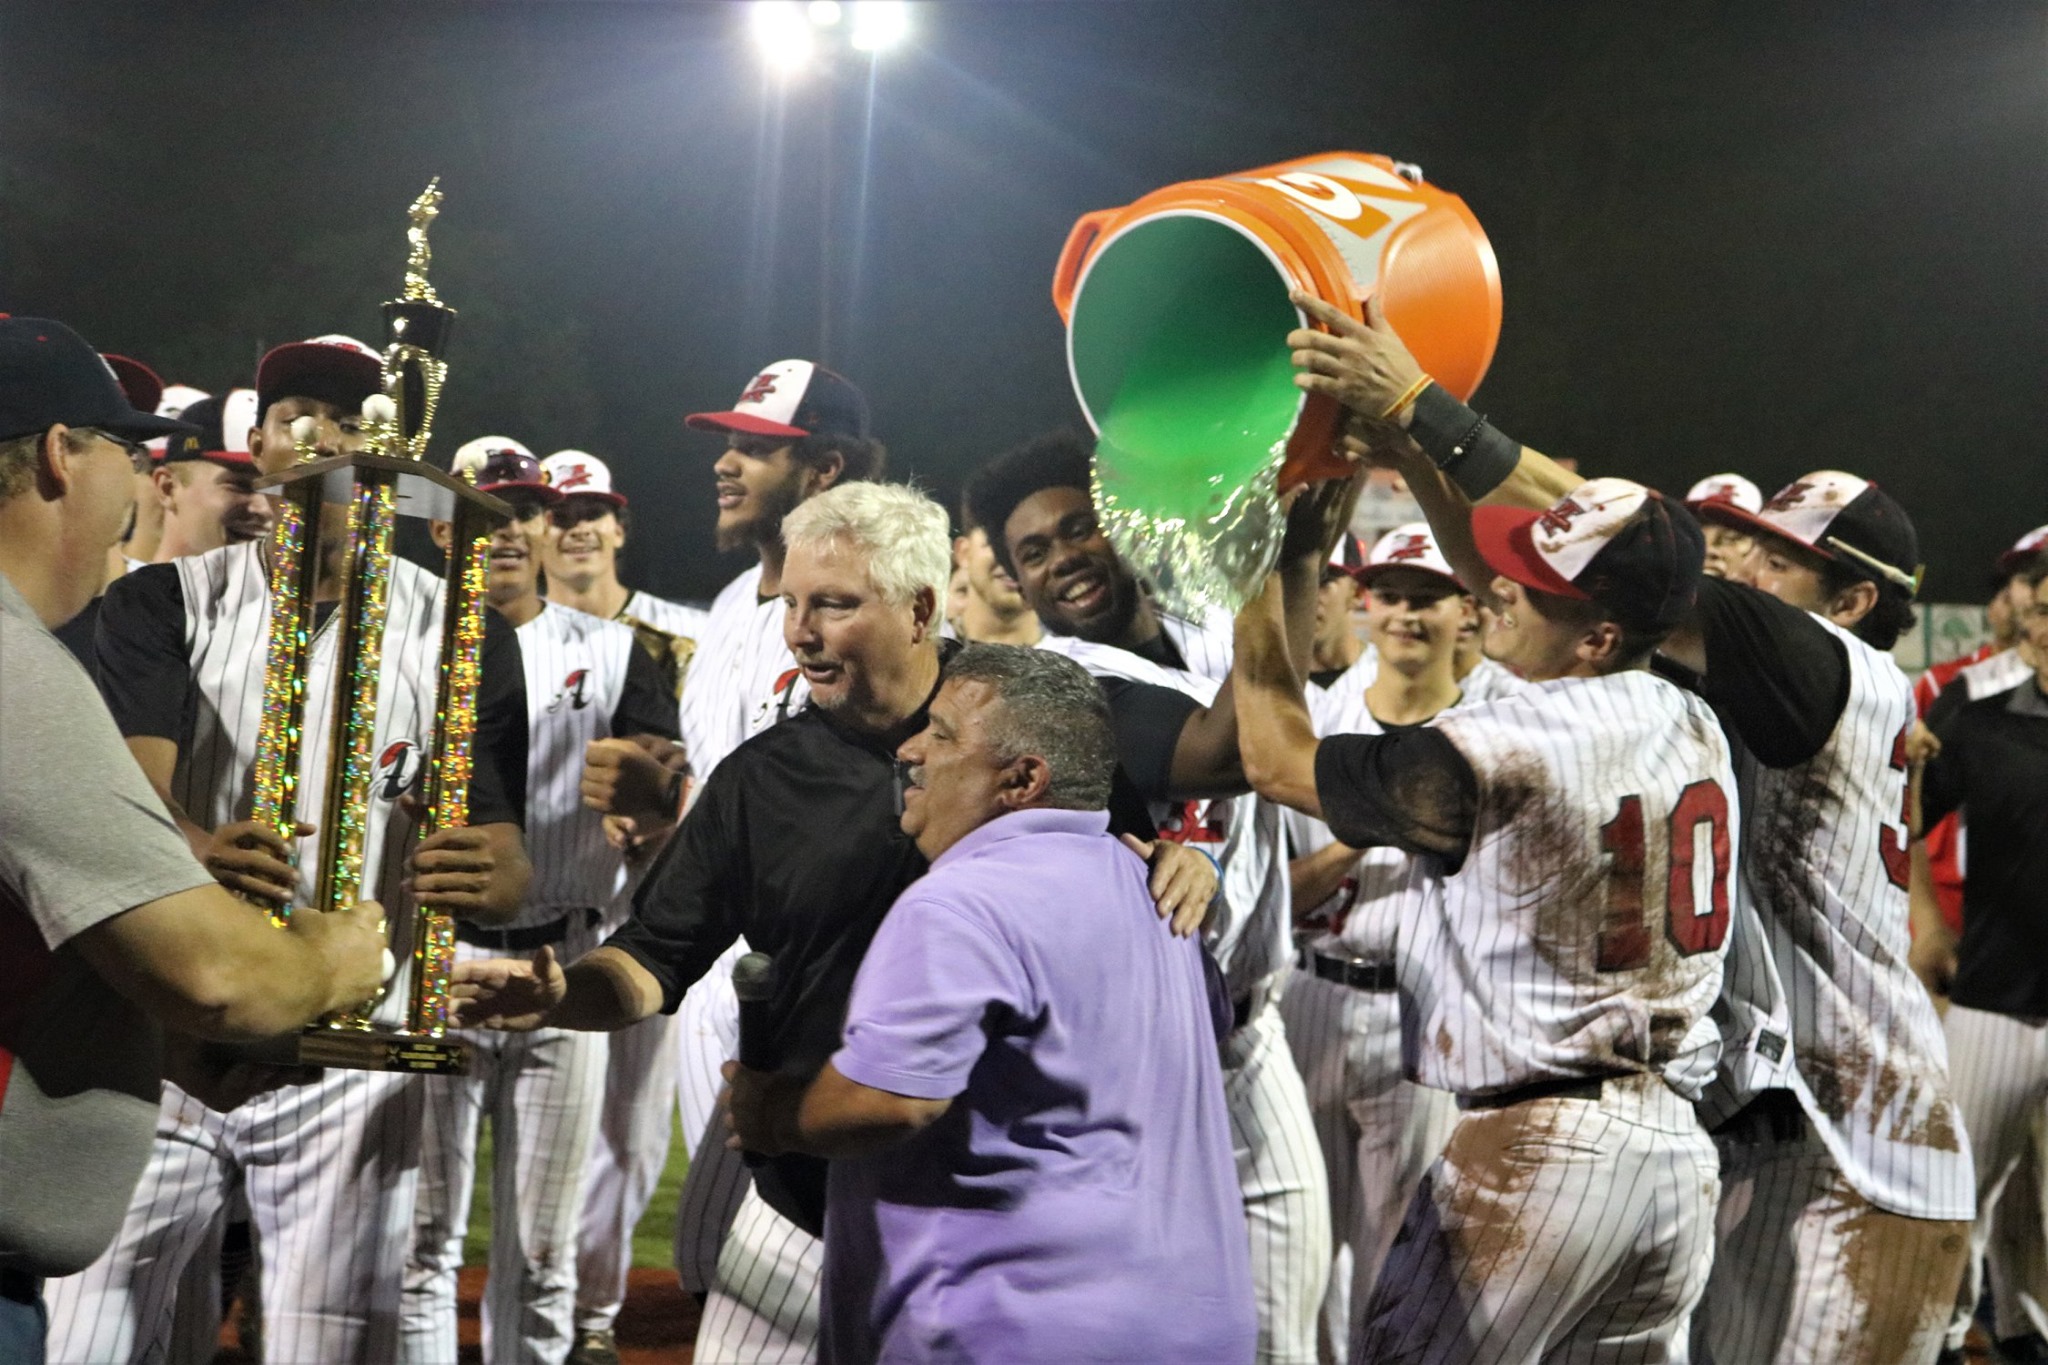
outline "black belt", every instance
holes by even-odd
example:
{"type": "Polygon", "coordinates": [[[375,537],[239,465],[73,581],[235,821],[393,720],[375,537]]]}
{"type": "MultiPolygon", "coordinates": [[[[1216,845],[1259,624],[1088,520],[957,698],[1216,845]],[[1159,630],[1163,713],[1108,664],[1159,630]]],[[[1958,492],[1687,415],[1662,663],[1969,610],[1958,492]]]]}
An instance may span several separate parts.
{"type": "Polygon", "coordinates": [[[1498,1109],[1542,1099],[1579,1099],[1597,1101],[1602,1097],[1605,1082],[1616,1077],[1597,1077],[1593,1078],[1566,1079],[1538,1082],[1508,1090],[1477,1095],[1459,1095],[1456,1102],[1461,1111],[1498,1109]]]}
{"type": "Polygon", "coordinates": [[[38,1302],[43,1282],[41,1278],[13,1268],[0,1268],[0,1298],[23,1305],[32,1305],[38,1302]]]}
{"type": "Polygon", "coordinates": [[[1789,1090],[1774,1088],[1762,1092],[1743,1108],[1712,1130],[1713,1136],[1751,1144],[1773,1141],[1788,1143],[1800,1140],[1808,1123],[1806,1114],[1796,1095],[1789,1090]]]}
{"type": "Polygon", "coordinates": [[[1395,962],[1385,959],[1373,961],[1321,952],[1311,948],[1303,948],[1297,958],[1297,965],[1320,979],[1362,991],[1373,992],[1391,991],[1398,987],[1395,962]]]}
{"type": "Polygon", "coordinates": [[[506,952],[531,952],[543,947],[559,944],[566,939],[578,912],[572,912],[550,922],[525,928],[495,929],[478,926],[462,919],[456,922],[456,937],[458,941],[472,946],[506,952]]]}

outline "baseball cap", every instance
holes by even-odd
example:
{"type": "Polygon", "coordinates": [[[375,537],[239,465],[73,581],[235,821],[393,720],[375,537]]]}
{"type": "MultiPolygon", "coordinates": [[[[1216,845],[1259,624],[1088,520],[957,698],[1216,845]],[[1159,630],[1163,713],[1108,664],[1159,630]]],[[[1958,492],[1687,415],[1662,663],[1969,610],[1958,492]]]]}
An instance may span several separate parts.
{"type": "Polygon", "coordinates": [[[130,440],[140,441],[189,430],[182,422],[137,409],[128,399],[108,362],[70,328],[55,320],[0,314],[0,440],[46,431],[54,425],[96,428],[130,440]]]}
{"type": "Polygon", "coordinates": [[[541,479],[562,496],[593,496],[602,498],[619,507],[627,506],[627,499],[614,491],[609,468],[602,460],[581,450],[570,449],[555,452],[540,462],[541,479]]]}
{"type": "Polygon", "coordinates": [[[690,428],[796,439],[809,435],[831,433],[866,439],[868,432],[868,408],[862,393],[844,377],[811,361],[789,358],[766,367],[747,385],[731,411],[690,414],[685,420],[690,428]]]}
{"type": "Polygon", "coordinates": [[[451,472],[459,477],[472,474],[478,491],[490,493],[510,488],[524,488],[538,495],[543,502],[553,503],[563,496],[548,483],[540,461],[527,447],[512,438],[500,436],[483,436],[467,442],[456,451],[451,464],[451,472]]]}
{"type": "Polygon", "coordinates": [[[254,464],[246,438],[254,408],[254,390],[240,389],[226,395],[205,397],[184,410],[183,419],[197,430],[169,439],[163,459],[165,464],[194,460],[205,460],[244,468],[254,464]],[[237,430],[237,421],[239,434],[230,437],[229,432],[237,430]]]}
{"type": "Polygon", "coordinates": [[[1444,556],[1426,522],[1414,522],[1395,527],[1376,541],[1357,575],[1361,582],[1369,586],[1374,577],[1388,569],[1397,568],[1421,570],[1444,578],[1461,591],[1462,587],[1444,556]]]}
{"type": "Polygon", "coordinates": [[[1779,490],[1753,514],[1726,503],[1703,504],[1700,514],[1707,519],[1780,538],[1847,567],[1865,577],[1887,582],[1911,595],[1917,592],[1922,570],[1915,529],[1901,505],[1872,482],[1842,471],[1826,470],[1810,473],[1779,490]]]}
{"type": "Polygon", "coordinates": [[[2028,562],[2048,549],[2048,526],[2034,528],[1998,557],[1997,568],[1999,575],[2008,577],[2020,571],[2028,562]]]}
{"type": "Polygon", "coordinates": [[[155,413],[162,402],[165,386],[161,378],[147,365],[140,361],[114,353],[102,353],[102,357],[113,371],[117,381],[130,404],[139,411],[155,413]]]}
{"type": "Polygon", "coordinates": [[[1588,481],[1543,511],[1483,505],[1473,510],[1473,531],[1479,552],[1493,571],[1529,588],[1597,603],[1626,628],[1655,631],[1672,629],[1692,605],[1704,562],[1704,538],[1698,523],[1682,506],[1632,481],[1609,477],[1588,481]]]}
{"type": "Polygon", "coordinates": [[[255,385],[259,414],[264,413],[281,397],[298,396],[329,402],[349,413],[359,412],[363,400],[381,389],[381,356],[363,343],[345,335],[330,334],[271,348],[258,363],[255,385]]]}
{"type": "Polygon", "coordinates": [[[1685,503],[1696,511],[1703,504],[1714,501],[1727,502],[1745,511],[1754,512],[1760,508],[1763,500],[1761,492],[1756,484],[1744,476],[1734,473],[1724,473],[1710,476],[1694,484],[1685,495],[1685,503]]]}

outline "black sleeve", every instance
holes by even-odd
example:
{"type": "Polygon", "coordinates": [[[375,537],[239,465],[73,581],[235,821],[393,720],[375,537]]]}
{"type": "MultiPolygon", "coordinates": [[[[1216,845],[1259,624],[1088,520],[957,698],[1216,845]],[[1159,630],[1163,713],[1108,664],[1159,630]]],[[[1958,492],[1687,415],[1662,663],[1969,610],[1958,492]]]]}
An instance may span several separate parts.
{"type": "Polygon", "coordinates": [[[1114,773],[1109,801],[1110,833],[1118,836],[1129,834],[1148,843],[1158,837],[1158,831],[1145,800],[1120,763],[1114,773]]]}
{"type": "Polygon", "coordinates": [[[649,734],[672,740],[679,740],[679,709],[674,693],[667,688],[658,663],[636,643],[628,652],[628,665],[618,708],[611,719],[611,734],[621,739],[639,734],[649,734]]]}
{"type": "Polygon", "coordinates": [[[175,564],[150,565],[111,582],[102,600],[95,642],[96,665],[92,670],[123,737],[149,736],[182,743],[187,736],[186,718],[192,679],[184,636],[185,612],[181,580],[175,564]]]}
{"type": "Polygon", "coordinates": [[[736,817],[737,779],[743,764],[722,763],[653,864],[635,894],[632,915],[605,943],[629,954],[653,976],[663,991],[663,1013],[674,1013],[686,992],[740,935],[744,888],[748,880],[747,849],[732,833],[741,823],[736,817]]]}
{"type": "Polygon", "coordinates": [[[515,630],[495,611],[486,610],[476,709],[477,720],[472,746],[473,765],[468,794],[468,821],[471,826],[500,823],[524,824],[527,779],[528,709],[522,656],[515,630]]]}
{"type": "Polygon", "coordinates": [[[1428,727],[1380,735],[1337,735],[1320,741],[1315,760],[1316,786],[1325,821],[1338,840],[1355,848],[1389,846],[1442,859],[1448,872],[1456,872],[1469,851],[1478,809],[1478,780],[1468,760],[1442,732],[1428,727]]]}
{"type": "Polygon", "coordinates": [[[1969,702],[1967,684],[1953,680],[1937,697],[1926,718],[1926,724],[1942,742],[1941,752],[1924,766],[1921,791],[1921,828],[1925,832],[1963,805],[1970,744],[1968,720],[1963,713],[1969,702]]]}
{"type": "Polygon", "coordinates": [[[1760,762],[1775,769],[1796,766],[1817,754],[1834,730],[1848,701],[1850,673],[1846,646],[1810,614],[1747,585],[1707,577],[1698,585],[1697,612],[1707,665],[1699,692],[1760,762]]]}
{"type": "Polygon", "coordinates": [[[1175,689],[1104,676],[1097,679],[1107,699],[1116,736],[1120,766],[1141,798],[1148,800],[1170,800],[1172,762],[1181,732],[1190,716],[1201,707],[1193,699],[1175,689]]]}

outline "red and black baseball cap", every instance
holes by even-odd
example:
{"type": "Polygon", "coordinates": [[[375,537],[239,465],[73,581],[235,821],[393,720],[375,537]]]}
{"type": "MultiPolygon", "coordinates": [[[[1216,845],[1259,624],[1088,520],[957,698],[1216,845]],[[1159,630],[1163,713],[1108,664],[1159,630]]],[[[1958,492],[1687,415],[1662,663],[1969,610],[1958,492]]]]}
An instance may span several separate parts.
{"type": "Polygon", "coordinates": [[[102,353],[102,357],[113,371],[122,390],[131,405],[139,411],[155,413],[163,401],[165,384],[157,373],[143,362],[116,353],[102,353]]]}
{"type": "Polygon", "coordinates": [[[478,491],[492,493],[519,489],[537,495],[541,502],[551,504],[560,500],[563,495],[549,484],[538,458],[520,442],[505,436],[483,436],[467,442],[456,451],[451,464],[451,471],[459,476],[472,475],[478,491]]]}
{"type": "Polygon", "coordinates": [[[169,439],[162,461],[166,465],[183,461],[203,460],[239,468],[251,468],[255,462],[247,447],[247,433],[253,422],[254,390],[239,389],[225,395],[210,396],[193,403],[185,409],[181,419],[195,427],[196,431],[169,439]]]}
{"type": "Polygon", "coordinates": [[[866,439],[870,427],[866,399],[850,381],[813,361],[790,359],[770,364],[749,383],[731,411],[690,414],[685,424],[693,429],[720,430],[795,440],[809,435],[834,434],[866,439]]]}
{"type": "Polygon", "coordinates": [[[1681,505],[1631,481],[1610,477],[1588,481],[1544,511],[1482,505],[1473,511],[1473,530],[1479,553],[1496,573],[1538,591],[1597,603],[1627,629],[1664,632],[1676,626],[1693,603],[1704,562],[1704,535],[1691,514],[1681,505]]]}
{"type": "Polygon", "coordinates": [[[332,334],[274,347],[260,359],[255,381],[259,419],[281,397],[302,397],[328,402],[350,414],[358,412],[364,400],[381,389],[381,356],[363,343],[345,335],[332,334]]]}
{"type": "Polygon", "coordinates": [[[1843,471],[1827,470],[1813,472],[1782,488],[1752,514],[1725,502],[1704,503],[1700,513],[1706,519],[1786,541],[1845,567],[1864,578],[1888,584],[1911,596],[1917,593],[1922,571],[1915,528],[1901,505],[1874,483],[1843,471]]]}
{"type": "Polygon", "coordinates": [[[78,428],[95,428],[135,442],[189,431],[187,424],[139,409],[129,400],[109,363],[69,327],[55,320],[0,314],[0,440],[43,432],[56,425],[78,428]]]}

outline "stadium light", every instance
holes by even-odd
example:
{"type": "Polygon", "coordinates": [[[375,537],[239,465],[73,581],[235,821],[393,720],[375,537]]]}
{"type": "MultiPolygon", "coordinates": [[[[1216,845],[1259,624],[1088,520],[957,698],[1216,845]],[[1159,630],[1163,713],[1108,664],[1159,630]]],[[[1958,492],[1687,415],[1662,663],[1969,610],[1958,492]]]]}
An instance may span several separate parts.
{"type": "Polygon", "coordinates": [[[751,16],[755,40],[768,64],[779,71],[790,74],[809,64],[816,46],[813,23],[797,0],[756,0],[751,16]]]}
{"type": "Polygon", "coordinates": [[[853,6],[852,29],[849,41],[854,50],[870,52],[879,52],[900,43],[909,32],[909,8],[905,0],[859,0],[853,6]]]}
{"type": "Polygon", "coordinates": [[[842,17],[842,6],[838,0],[812,0],[807,9],[808,17],[813,25],[823,28],[836,26],[842,17]]]}

